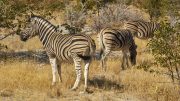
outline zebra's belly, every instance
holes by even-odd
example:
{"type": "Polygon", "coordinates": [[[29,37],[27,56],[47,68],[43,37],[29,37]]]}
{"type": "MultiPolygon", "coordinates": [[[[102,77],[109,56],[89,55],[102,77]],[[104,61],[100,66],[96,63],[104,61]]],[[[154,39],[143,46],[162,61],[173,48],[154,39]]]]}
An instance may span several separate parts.
{"type": "Polygon", "coordinates": [[[114,51],[121,51],[123,49],[120,47],[112,47],[111,50],[114,51]]]}
{"type": "Polygon", "coordinates": [[[146,40],[153,37],[154,36],[151,32],[150,34],[148,33],[138,33],[136,37],[143,40],[146,40]]]}
{"type": "Polygon", "coordinates": [[[57,57],[59,61],[64,62],[72,63],[73,62],[73,58],[70,56],[55,56],[57,57]]]}
{"type": "Polygon", "coordinates": [[[114,46],[110,47],[110,50],[113,51],[117,51],[128,50],[128,47],[122,46],[124,47],[120,46],[114,46]]]}

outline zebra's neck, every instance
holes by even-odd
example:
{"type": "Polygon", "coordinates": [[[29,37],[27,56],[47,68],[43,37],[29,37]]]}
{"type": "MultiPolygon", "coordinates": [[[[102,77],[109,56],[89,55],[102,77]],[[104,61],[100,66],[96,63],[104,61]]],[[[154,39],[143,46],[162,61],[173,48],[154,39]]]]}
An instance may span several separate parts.
{"type": "Polygon", "coordinates": [[[154,33],[157,29],[158,31],[158,27],[156,23],[152,22],[151,25],[152,26],[151,29],[151,33],[154,33]]]}
{"type": "Polygon", "coordinates": [[[56,30],[55,26],[48,22],[42,19],[37,19],[38,23],[38,31],[40,40],[44,46],[48,45],[46,44],[49,43],[49,38],[54,34],[56,30]]]}

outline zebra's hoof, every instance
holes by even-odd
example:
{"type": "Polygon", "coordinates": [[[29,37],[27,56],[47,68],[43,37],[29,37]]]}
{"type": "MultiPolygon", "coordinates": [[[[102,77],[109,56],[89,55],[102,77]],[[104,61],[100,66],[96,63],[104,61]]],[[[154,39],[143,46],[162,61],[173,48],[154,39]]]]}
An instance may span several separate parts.
{"type": "Polygon", "coordinates": [[[79,92],[79,94],[88,94],[88,92],[86,91],[83,91],[79,92]]]}
{"type": "Polygon", "coordinates": [[[56,84],[56,82],[52,82],[52,86],[55,86],[56,84]]]}
{"type": "Polygon", "coordinates": [[[76,91],[77,88],[72,88],[69,90],[73,91],[76,91]]]}
{"type": "Polygon", "coordinates": [[[59,82],[62,83],[63,82],[62,79],[59,79],[59,82]]]}
{"type": "Polygon", "coordinates": [[[83,92],[82,90],[79,94],[89,94],[93,93],[93,91],[88,89],[87,87],[86,90],[85,88],[83,92]]]}

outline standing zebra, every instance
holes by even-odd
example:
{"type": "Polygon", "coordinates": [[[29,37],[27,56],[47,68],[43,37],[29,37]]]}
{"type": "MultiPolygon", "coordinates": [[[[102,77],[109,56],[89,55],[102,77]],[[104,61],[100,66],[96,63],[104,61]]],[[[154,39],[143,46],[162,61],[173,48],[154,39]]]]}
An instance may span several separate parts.
{"type": "Polygon", "coordinates": [[[85,86],[84,91],[88,90],[87,89],[87,85],[88,73],[89,66],[91,62],[92,57],[95,51],[95,44],[93,40],[92,40],[90,36],[82,34],[71,35],[69,34],[63,35],[59,33],[57,33],[56,28],[57,27],[53,25],[48,21],[38,16],[32,15],[31,15],[27,26],[22,32],[21,30],[20,39],[23,41],[25,41],[33,37],[38,35],[40,40],[42,43],[50,60],[50,63],[52,67],[52,74],[53,76],[52,85],[55,85],[56,81],[56,72],[58,71],[59,76],[59,80],[61,80],[62,82],[61,75],[61,63],[64,61],[68,62],[72,62],[74,61],[76,73],[76,80],[73,87],[72,86],[72,90],[75,90],[78,86],[80,82],[81,76],[81,61],[84,60],[85,64],[84,74],[85,80],[85,86]]]}
{"type": "Polygon", "coordinates": [[[130,30],[132,32],[133,36],[134,36],[140,39],[148,39],[153,37],[154,35],[154,31],[158,30],[160,28],[160,24],[159,23],[151,22],[147,22],[139,20],[137,21],[132,21],[126,22],[125,26],[123,27],[126,29],[130,30]]]}
{"type": "Polygon", "coordinates": [[[107,28],[103,29],[102,29],[98,35],[99,41],[100,50],[101,64],[102,68],[106,71],[106,67],[105,63],[106,65],[106,56],[112,51],[118,50],[122,50],[123,55],[123,59],[121,67],[123,68],[121,69],[125,69],[124,64],[125,66],[124,62],[126,61],[127,68],[128,66],[129,68],[128,59],[127,52],[130,52],[130,56],[129,58],[132,65],[135,65],[136,63],[136,57],[137,53],[136,49],[137,47],[134,41],[133,36],[132,36],[130,31],[128,30],[122,29],[122,30],[107,28]]]}

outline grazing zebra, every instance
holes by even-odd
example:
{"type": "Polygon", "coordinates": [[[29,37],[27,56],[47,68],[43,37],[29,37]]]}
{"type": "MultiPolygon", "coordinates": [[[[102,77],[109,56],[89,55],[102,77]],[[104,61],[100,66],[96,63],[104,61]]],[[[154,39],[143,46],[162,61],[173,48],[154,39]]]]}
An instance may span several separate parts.
{"type": "Polygon", "coordinates": [[[121,69],[125,69],[124,64],[125,66],[124,62],[126,61],[127,68],[128,66],[129,68],[128,59],[127,53],[130,52],[130,56],[129,58],[132,65],[135,65],[136,63],[136,57],[137,53],[136,49],[137,47],[134,41],[133,36],[132,36],[130,31],[125,29],[120,30],[116,29],[107,28],[103,29],[102,29],[98,35],[99,41],[100,50],[101,64],[102,68],[106,71],[106,57],[111,51],[122,50],[123,55],[123,59],[121,67],[123,68],[121,69]]]}
{"type": "Polygon", "coordinates": [[[92,57],[95,51],[95,44],[91,37],[87,35],[81,34],[69,35],[71,34],[64,35],[57,33],[56,26],[53,25],[48,21],[39,16],[31,15],[27,26],[20,34],[20,39],[23,41],[25,41],[33,37],[38,35],[40,40],[42,43],[50,60],[50,63],[52,67],[52,74],[53,76],[52,85],[55,85],[56,81],[56,72],[58,71],[59,76],[59,80],[62,81],[61,74],[61,64],[63,61],[68,62],[72,62],[74,61],[76,73],[76,80],[73,87],[72,86],[72,90],[75,90],[78,86],[80,82],[81,76],[81,61],[84,60],[85,66],[84,72],[85,82],[85,87],[84,91],[88,90],[87,89],[87,85],[88,73],[89,66],[91,62],[92,57]]]}
{"type": "Polygon", "coordinates": [[[126,22],[125,26],[123,27],[126,29],[130,30],[132,32],[133,36],[134,36],[140,39],[148,39],[153,37],[154,35],[154,31],[158,30],[160,28],[160,24],[158,23],[152,22],[148,22],[137,20],[139,21],[132,21],[126,22]]]}

